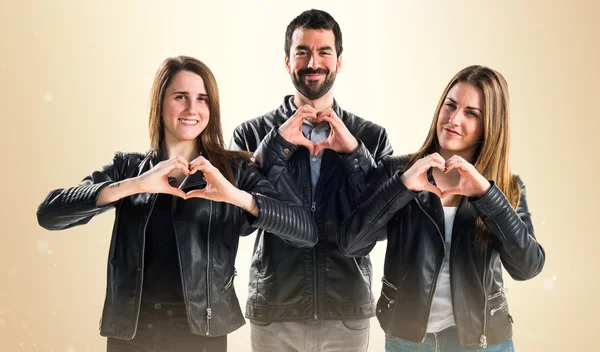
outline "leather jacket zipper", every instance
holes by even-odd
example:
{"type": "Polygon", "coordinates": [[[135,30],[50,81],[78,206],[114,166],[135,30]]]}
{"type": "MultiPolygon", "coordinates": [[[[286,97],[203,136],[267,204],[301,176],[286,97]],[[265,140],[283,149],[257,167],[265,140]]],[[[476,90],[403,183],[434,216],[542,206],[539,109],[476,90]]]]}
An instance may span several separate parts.
{"type": "MultiPolygon", "coordinates": [[[[487,348],[487,338],[486,334],[487,322],[487,309],[488,299],[485,299],[484,306],[483,317],[484,315],[483,326],[483,333],[480,337],[479,347],[483,348],[487,348]]],[[[487,297],[486,279],[487,267],[487,248],[484,253],[484,261],[483,266],[484,264],[483,273],[483,281],[482,285],[484,292],[484,297],[487,297]]]]}
{"type": "Polygon", "coordinates": [[[141,305],[143,286],[144,266],[144,262],[146,233],[146,229],[152,212],[156,201],[158,196],[156,193],[152,195],[151,205],[149,210],[146,215],[143,230],[143,238],[141,254],[141,269],[140,276],[141,274],[140,286],[137,303],[137,313],[134,326],[132,339],[134,338],[137,331],[141,305]]]}
{"type": "Polygon", "coordinates": [[[492,316],[494,316],[496,312],[500,311],[507,307],[508,303],[509,302],[505,301],[502,303],[497,307],[493,309],[491,309],[490,314],[492,316]]]}
{"type": "MultiPolygon", "coordinates": [[[[313,282],[314,294],[314,319],[318,321],[318,317],[317,310],[318,312],[317,287],[317,264],[316,251],[316,247],[315,245],[312,249],[313,263],[313,270],[314,278],[313,282]]],[[[314,200],[312,203],[311,210],[312,214],[313,212],[313,219],[315,215],[316,206],[316,202],[314,200]]]]}
{"type": "MultiPolygon", "coordinates": [[[[313,265],[313,277],[314,275],[313,283],[314,305],[314,313],[313,318],[318,321],[318,295],[317,284],[318,280],[317,263],[317,256],[316,254],[318,246],[318,242],[312,249],[313,265]]],[[[321,176],[320,174],[314,189],[312,189],[312,185],[311,166],[308,162],[308,171],[309,169],[308,179],[311,180],[311,209],[313,220],[316,216],[316,203],[317,191],[322,182],[320,182],[321,176]]],[[[321,161],[320,167],[322,170],[323,164],[321,161]]],[[[311,157],[309,154],[309,158],[311,157]]]]}
{"type": "Polygon", "coordinates": [[[230,290],[228,289],[232,286],[234,279],[234,278],[237,274],[237,270],[235,269],[234,268],[234,272],[231,276],[224,288],[225,291],[230,290]]]}
{"type": "Polygon", "coordinates": [[[210,269],[211,259],[210,236],[212,217],[213,202],[212,200],[208,202],[210,203],[209,220],[207,238],[207,306],[206,310],[207,316],[206,315],[207,321],[207,326],[206,335],[210,335],[210,321],[212,318],[212,313],[210,297],[211,283],[211,273],[210,269]]]}
{"type": "Polygon", "coordinates": [[[382,277],[382,283],[395,290],[398,291],[398,288],[389,282],[385,277],[386,276],[382,277]]]}
{"type": "MultiPolygon", "coordinates": [[[[426,215],[429,218],[436,228],[441,239],[443,244],[444,254],[442,258],[442,262],[437,266],[435,274],[435,278],[433,286],[433,289],[430,294],[428,300],[429,312],[426,319],[428,319],[431,313],[433,297],[435,293],[435,289],[437,286],[437,282],[440,270],[443,264],[443,258],[445,258],[446,252],[445,244],[445,240],[438,225],[437,224],[430,215],[425,209],[421,202],[422,202],[417,196],[416,200],[419,207],[426,215]]],[[[425,328],[424,335],[421,341],[422,344],[427,336],[427,328],[425,328]]]]}
{"type": "Polygon", "coordinates": [[[502,288],[502,289],[494,294],[488,295],[488,300],[491,300],[499,296],[508,291],[508,288],[502,288]]]}

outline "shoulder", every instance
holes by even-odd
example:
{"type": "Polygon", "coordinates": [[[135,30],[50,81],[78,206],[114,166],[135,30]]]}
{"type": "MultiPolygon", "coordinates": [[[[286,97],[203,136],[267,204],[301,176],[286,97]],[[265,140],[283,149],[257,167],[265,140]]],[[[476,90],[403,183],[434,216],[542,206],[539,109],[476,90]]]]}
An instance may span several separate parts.
{"type": "Polygon", "coordinates": [[[342,116],[339,116],[344,122],[350,131],[358,133],[363,132],[368,132],[372,133],[375,132],[379,134],[385,133],[385,128],[373,122],[363,118],[351,112],[344,110],[340,108],[342,116]]]}
{"type": "Polygon", "coordinates": [[[393,155],[385,156],[382,161],[384,166],[388,173],[388,174],[393,175],[395,171],[403,169],[410,159],[411,155],[407,154],[405,155],[393,155]]]}

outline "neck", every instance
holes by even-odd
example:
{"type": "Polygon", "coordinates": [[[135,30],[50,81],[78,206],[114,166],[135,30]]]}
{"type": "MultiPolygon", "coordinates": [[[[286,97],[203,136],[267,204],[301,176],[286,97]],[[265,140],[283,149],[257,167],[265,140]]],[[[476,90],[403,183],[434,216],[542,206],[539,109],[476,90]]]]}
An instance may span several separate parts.
{"type": "Polygon", "coordinates": [[[171,159],[178,156],[182,156],[189,162],[195,159],[200,155],[200,151],[196,144],[196,139],[191,141],[184,141],[173,143],[165,142],[165,151],[167,160],[171,159]]]}
{"type": "Polygon", "coordinates": [[[474,163],[474,156],[475,152],[474,150],[470,150],[457,152],[444,150],[440,150],[439,153],[445,161],[454,156],[456,155],[461,157],[470,163],[474,163]]]}
{"type": "Polygon", "coordinates": [[[333,92],[331,88],[325,95],[319,98],[314,100],[310,100],[297,91],[295,93],[293,102],[296,107],[299,108],[305,105],[309,105],[319,112],[323,111],[333,106],[333,92]]]}

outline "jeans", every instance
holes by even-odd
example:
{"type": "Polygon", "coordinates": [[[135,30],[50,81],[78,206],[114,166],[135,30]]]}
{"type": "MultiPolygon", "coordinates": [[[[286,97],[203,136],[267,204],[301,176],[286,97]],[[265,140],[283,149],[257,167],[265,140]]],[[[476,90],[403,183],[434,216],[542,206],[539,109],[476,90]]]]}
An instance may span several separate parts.
{"type": "Polygon", "coordinates": [[[368,319],[360,319],[339,321],[319,320],[284,322],[273,322],[251,321],[251,343],[253,352],[366,352],[368,348],[370,323],[368,319]]]}
{"type": "Polygon", "coordinates": [[[416,343],[397,338],[386,333],[385,352],[403,352],[407,351],[414,352],[460,352],[464,351],[477,352],[514,352],[514,348],[512,338],[497,344],[489,345],[484,349],[476,345],[470,346],[461,346],[459,342],[456,327],[452,326],[440,332],[434,333],[428,333],[423,343],[416,343]]]}
{"type": "Polygon", "coordinates": [[[227,350],[227,336],[209,337],[193,334],[190,330],[184,305],[170,305],[142,302],[136,334],[132,340],[124,340],[108,337],[107,342],[107,352],[144,352],[148,351],[159,352],[221,352],[227,350]]]}

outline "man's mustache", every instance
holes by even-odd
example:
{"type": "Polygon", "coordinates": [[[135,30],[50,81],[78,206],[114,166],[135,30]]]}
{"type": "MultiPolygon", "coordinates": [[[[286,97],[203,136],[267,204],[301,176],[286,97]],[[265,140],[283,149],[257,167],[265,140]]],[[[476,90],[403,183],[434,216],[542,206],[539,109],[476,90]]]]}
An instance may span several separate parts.
{"type": "Polygon", "coordinates": [[[298,71],[298,75],[301,76],[305,75],[318,74],[322,74],[326,75],[329,74],[329,70],[325,68],[321,68],[315,69],[305,68],[307,69],[302,69],[298,71]]]}

